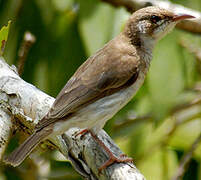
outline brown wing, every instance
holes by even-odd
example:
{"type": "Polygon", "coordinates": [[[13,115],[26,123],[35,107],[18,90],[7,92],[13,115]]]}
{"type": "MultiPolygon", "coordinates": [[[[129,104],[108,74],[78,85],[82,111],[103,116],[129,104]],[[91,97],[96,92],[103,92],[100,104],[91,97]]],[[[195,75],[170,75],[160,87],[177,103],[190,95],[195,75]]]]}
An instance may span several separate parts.
{"type": "Polygon", "coordinates": [[[56,121],[63,119],[67,119],[68,115],[69,115],[75,112],[80,108],[89,104],[95,100],[97,100],[107,94],[104,92],[108,91],[112,92],[112,90],[118,89],[125,86],[131,79],[135,80],[138,75],[137,59],[131,56],[123,56],[120,54],[113,55],[113,59],[108,52],[109,55],[101,54],[105,52],[101,50],[94,56],[90,58],[79,68],[61,91],[57,97],[51,109],[45,118],[40,121],[37,125],[36,129],[40,129],[56,121]]]}

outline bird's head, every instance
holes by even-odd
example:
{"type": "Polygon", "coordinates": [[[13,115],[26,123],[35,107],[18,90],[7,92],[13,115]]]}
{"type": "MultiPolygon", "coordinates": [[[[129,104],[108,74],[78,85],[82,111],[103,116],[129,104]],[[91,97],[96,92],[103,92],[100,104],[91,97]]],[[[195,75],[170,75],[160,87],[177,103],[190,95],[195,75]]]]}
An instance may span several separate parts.
{"type": "Polygon", "coordinates": [[[139,10],[132,14],[126,25],[125,32],[127,32],[129,36],[133,39],[134,38],[135,43],[142,43],[142,41],[151,41],[155,42],[162,38],[163,37],[174,28],[174,27],[179,21],[190,18],[194,18],[193,16],[185,14],[176,14],[170,11],[154,6],[151,6],[149,7],[143,8],[139,10]]]}

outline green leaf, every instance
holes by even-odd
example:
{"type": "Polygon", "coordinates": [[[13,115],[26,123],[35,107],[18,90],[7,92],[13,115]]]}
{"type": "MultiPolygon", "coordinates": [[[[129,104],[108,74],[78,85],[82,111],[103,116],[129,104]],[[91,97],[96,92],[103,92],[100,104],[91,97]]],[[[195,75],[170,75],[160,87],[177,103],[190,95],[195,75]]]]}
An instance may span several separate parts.
{"type": "Polygon", "coordinates": [[[8,21],[8,25],[7,26],[3,26],[0,31],[0,56],[2,56],[4,51],[8,36],[9,29],[11,21],[8,21]]]}
{"type": "Polygon", "coordinates": [[[99,1],[89,0],[85,0],[87,1],[80,1],[79,22],[79,30],[83,41],[85,45],[87,54],[90,55],[92,54],[103,46],[107,41],[111,39],[114,17],[114,8],[113,8],[107,4],[100,3],[99,1]]]}

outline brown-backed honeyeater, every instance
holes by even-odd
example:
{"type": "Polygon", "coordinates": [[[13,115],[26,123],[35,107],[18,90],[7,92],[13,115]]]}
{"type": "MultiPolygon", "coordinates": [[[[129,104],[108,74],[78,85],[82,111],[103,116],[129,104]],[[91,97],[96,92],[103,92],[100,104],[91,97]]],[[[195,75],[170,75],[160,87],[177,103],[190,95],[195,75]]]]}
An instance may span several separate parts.
{"type": "MultiPolygon", "coordinates": [[[[127,22],[123,31],[116,37],[110,41],[102,48],[89,58],[80,66],[61,91],[56,98],[56,100],[47,114],[35,127],[35,132],[13,152],[5,159],[5,162],[15,166],[19,165],[31,152],[40,142],[52,136],[64,133],[64,132],[73,127],[77,127],[86,129],[97,139],[97,133],[109,119],[113,117],[118,111],[130,101],[142,85],[146,76],[152,57],[152,51],[157,41],[163,37],[172,30],[175,25],[181,20],[189,18],[193,18],[193,16],[185,14],[176,14],[170,11],[156,7],[148,7],[139,10],[132,14],[127,22]]],[[[130,161],[130,159],[123,156],[118,158],[113,156],[108,148],[98,141],[108,154],[110,158],[100,169],[103,169],[115,161],[120,162],[130,161]]]]}

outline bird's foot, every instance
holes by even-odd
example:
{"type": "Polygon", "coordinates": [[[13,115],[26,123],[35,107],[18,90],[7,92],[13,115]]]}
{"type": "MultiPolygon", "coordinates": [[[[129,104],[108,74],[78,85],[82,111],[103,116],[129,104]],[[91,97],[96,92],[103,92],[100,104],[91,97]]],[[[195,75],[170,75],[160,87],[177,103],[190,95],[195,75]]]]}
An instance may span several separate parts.
{"type": "Polygon", "coordinates": [[[110,154],[109,160],[107,160],[99,169],[98,167],[99,173],[106,168],[112,164],[116,162],[118,163],[131,162],[132,164],[133,160],[134,159],[127,157],[125,154],[121,154],[120,157],[116,158],[118,157],[116,157],[112,154],[110,154]]]}
{"type": "Polygon", "coordinates": [[[82,139],[85,135],[89,133],[89,130],[88,129],[84,129],[80,131],[76,134],[75,135],[76,139],[77,137],[77,136],[81,135],[80,139],[82,139]]]}
{"type": "Polygon", "coordinates": [[[110,149],[98,138],[96,134],[95,134],[89,130],[88,129],[84,129],[80,131],[74,136],[76,137],[80,135],[81,135],[81,140],[86,134],[90,133],[91,135],[98,143],[107,153],[109,157],[109,161],[108,159],[100,168],[98,168],[100,174],[101,172],[101,171],[105,169],[112,164],[116,162],[118,163],[129,162],[133,162],[133,159],[128,157],[124,154],[121,154],[120,157],[116,157],[110,149]]]}
{"type": "Polygon", "coordinates": [[[116,162],[118,163],[129,162],[133,162],[133,159],[128,157],[124,154],[121,154],[120,157],[115,157],[115,156],[111,150],[97,137],[98,136],[91,131],[89,129],[88,131],[91,135],[98,143],[105,151],[108,155],[109,156],[109,160],[108,160],[98,169],[99,171],[99,173],[106,168],[112,164],[116,162]]]}

